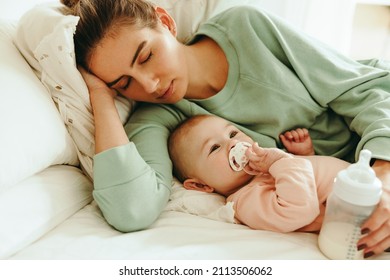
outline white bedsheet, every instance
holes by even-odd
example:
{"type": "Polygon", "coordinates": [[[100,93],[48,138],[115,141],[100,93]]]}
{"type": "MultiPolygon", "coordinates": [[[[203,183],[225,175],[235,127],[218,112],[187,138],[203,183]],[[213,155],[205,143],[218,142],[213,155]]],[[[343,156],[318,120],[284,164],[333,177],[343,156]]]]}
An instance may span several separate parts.
{"type": "MultiPolygon", "coordinates": [[[[185,213],[166,210],[151,228],[143,231],[123,234],[110,227],[105,221],[96,204],[92,202],[70,218],[36,242],[14,255],[9,259],[59,259],[63,260],[72,259],[110,259],[114,260],[127,259],[147,260],[156,259],[174,260],[205,259],[239,259],[243,260],[254,259],[265,259],[276,260],[297,259],[301,260],[312,259],[327,259],[319,250],[317,246],[317,235],[308,233],[291,233],[285,234],[266,231],[253,230],[241,225],[217,221],[185,213]]],[[[390,253],[375,257],[377,259],[390,259],[390,253]]]]}

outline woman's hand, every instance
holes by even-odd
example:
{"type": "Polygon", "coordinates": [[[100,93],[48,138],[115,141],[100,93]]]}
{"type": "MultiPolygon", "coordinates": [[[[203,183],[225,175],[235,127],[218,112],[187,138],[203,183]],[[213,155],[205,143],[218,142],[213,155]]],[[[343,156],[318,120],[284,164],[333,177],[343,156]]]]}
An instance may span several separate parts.
{"type": "Polygon", "coordinates": [[[80,66],[78,69],[80,72],[88,88],[92,105],[95,99],[95,96],[98,96],[103,94],[107,95],[112,98],[116,97],[117,94],[115,90],[109,88],[105,83],[105,82],[100,79],[94,75],[90,73],[80,66]]]}
{"type": "Polygon", "coordinates": [[[382,182],[383,191],[380,203],[368,220],[361,225],[362,233],[366,235],[360,239],[357,245],[359,250],[364,250],[364,254],[365,258],[369,257],[375,254],[379,254],[390,248],[390,162],[381,160],[377,160],[373,166],[377,176],[382,182]]]}
{"type": "Polygon", "coordinates": [[[87,85],[93,110],[93,114],[95,123],[95,153],[99,153],[106,150],[122,145],[127,144],[129,141],[125,132],[115,105],[114,99],[117,94],[116,94],[115,90],[111,89],[100,79],[94,75],[88,73],[85,69],[79,68],[79,70],[83,77],[87,85]]]}
{"type": "Polygon", "coordinates": [[[243,168],[245,172],[251,175],[257,175],[261,173],[268,173],[269,169],[274,162],[282,158],[292,157],[292,155],[287,153],[280,149],[276,148],[265,148],[259,147],[258,143],[254,143],[252,146],[247,149],[245,154],[249,160],[247,165],[243,168]]]}

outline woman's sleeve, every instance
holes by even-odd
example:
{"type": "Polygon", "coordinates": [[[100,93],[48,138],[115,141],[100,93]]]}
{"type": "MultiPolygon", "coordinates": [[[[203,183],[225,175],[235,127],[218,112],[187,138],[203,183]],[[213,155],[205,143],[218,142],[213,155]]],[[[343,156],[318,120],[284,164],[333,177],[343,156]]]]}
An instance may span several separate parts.
{"type": "Polygon", "coordinates": [[[97,154],[94,158],[94,197],[108,223],[120,231],[127,232],[144,229],[151,225],[158,217],[166,205],[170,195],[172,180],[172,167],[167,148],[167,140],[172,129],[182,120],[183,116],[168,106],[141,104],[132,115],[125,127],[130,143],[97,154]]]}
{"type": "Polygon", "coordinates": [[[343,117],[349,128],[361,138],[357,146],[355,157],[357,157],[361,149],[366,148],[371,150],[374,158],[390,160],[390,110],[390,64],[383,61],[371,60],[357,62],[319,42],[286,24],[280,19],[257,14],[258,26],[262,26],[262,31],[269,34],[265,36],[265,43],[277,58],[293,71],[305,86],[312,98],[324,111],[333,112],[343,117]]]}
{"type": "Polygon", "coordinates": [[[270,230],[280,232],[292,232],[313,222],[320,212],[317,193],[317,189],[312,166],[308,160],[297,158],[277,160],[271,167],[269,171],[275,180],[275,186],[271,186],[269,182],[260,182],[244,188],[229,197],[228,201],[234,201],[235,216],[238,220],[252,228],[257,229],[270,230]]]}

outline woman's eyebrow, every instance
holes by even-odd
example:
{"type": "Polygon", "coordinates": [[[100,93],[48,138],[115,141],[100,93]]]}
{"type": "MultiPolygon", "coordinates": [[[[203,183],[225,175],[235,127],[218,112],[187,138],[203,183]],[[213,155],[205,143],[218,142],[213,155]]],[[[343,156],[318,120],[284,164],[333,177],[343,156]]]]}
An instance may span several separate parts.
{"type": "MultiPolygon", "coordinates": [[[[146,43],[146,41],[142,41],[139,45],[134,55],[130,66],[133,67],[134,64],[138,57],[140,53],[144,47],[146,43]]],[[[111,82],[106,83],[107,86],[110,87],[111,87],[117,83],[123,76],[123,75],[111,82]]]]}
{"type": "Polygon", "coordinates": [[[144,41],[140,43],[134,55],[133,59],[131,63],[131,67],[133,67],[134,64],[141,51],[145,45],[146,43],[146,41],[144,41]]]}

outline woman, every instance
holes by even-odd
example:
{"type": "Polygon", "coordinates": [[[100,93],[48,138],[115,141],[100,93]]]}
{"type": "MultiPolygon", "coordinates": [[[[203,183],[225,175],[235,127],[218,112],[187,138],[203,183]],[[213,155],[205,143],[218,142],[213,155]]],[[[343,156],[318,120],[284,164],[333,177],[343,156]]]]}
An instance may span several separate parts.
{"type": "Polygon", "coordinates": [[[201,26],[192,41],[185,46],[175,39],[176,29],[174,21],[166,11],[141,0],[110,0],[104,1],[82,0],[78,1],[63,1],[71,8],[69,12],[80,17],[75,37],[77,63],[86,69],[83,74],[88,86],[94,114],[96,130],[95,134],[96,154],[94,158],[94,196],[108,222],[120,231],[132,231],[146,228],[157,218],[165,206],[170,194],[172,166],[167,150],[167,139],[170,132],[181,121],[193,115],[212,113],[233,122],[254,140],[265,147],[281,147],[278,136],[281,132],[298,127],[309,128],[316,154],[334,156],[351,161],[363,147],[370,150],[376,160],[373,166],[384,186],[384,193],[379,207],[362,226],[362,232],[367,234],[357,244],[367,256],[379,253],[390,246],[390,149],[390,76],[388,71],[382,69],[376,60],[361,64],[344,57],[321,44],[293,30],[283,22],[260,11],[244,7],[239,7],[223,12],[201,26]],[[123,130],[113,100],[117,92],[134,100],[157,104],[141,103],[123,130]]]}

